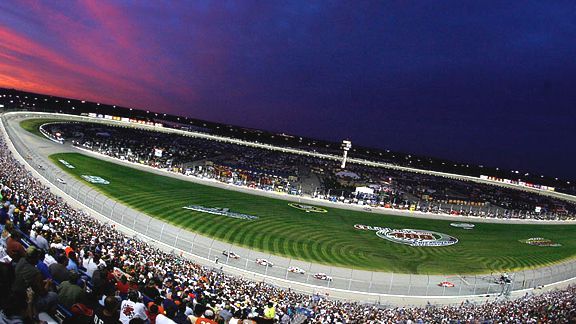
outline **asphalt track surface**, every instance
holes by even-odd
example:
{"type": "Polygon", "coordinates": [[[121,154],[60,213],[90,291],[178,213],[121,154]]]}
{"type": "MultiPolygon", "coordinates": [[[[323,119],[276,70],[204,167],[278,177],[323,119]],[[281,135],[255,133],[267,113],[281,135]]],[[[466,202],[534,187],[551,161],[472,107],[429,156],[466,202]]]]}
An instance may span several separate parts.
{"type": "MultiPolygon", "coordinates": [[[[35,175],[73,206],[86,211],[92,216],[117,225],[118,229],[147,241],[165,250],[188,257],[203,265],[221,269],[228,273],[308,293],[328,294],[332,297],[387,304],[420,305],[430,301],[440,304],[458,303],[466,299],[480,301],[497,296],[504,287],[497,282],[499,273],[480,275],[416,275],[375,272],[320,265],[272,255],[235,246],[193,233],[162,222],[112,200],[64,172],[49,160],[48,156],[58,153],[81,151],[70,146],[58,144],[31,134],[21,128],[19,122],[30,117],[56,118],[60,116],[52,114],[9,113],[2,117],[4,129],[2,136],[7,135],[14,145],[11,149],[17,152],[16,156],[30,168],[35,175]],[[333,277],[333,281],[324,281],[313,278],[313,273],[323,272],[333,277]],[[221,254],[223,250],[233,251],[242,257],[238,260],[227,258],[221,254]],[[266,259],[274,263],[274,267],[265,267],[254,263],[257,258],[266,259]],[[295,266],[307,271],[304,275],[287,272],[289,266],[295,266]],[[439,287],[438,283],[448,281],[455,284],[454,288],[439,287]]],[[[573,281],[576,274],[576,260],[552,266],[512,273],[513,282],[511,288],[513,296],[520,296],[538,286],[561,286],[573,281]]],[[[286,196],[189,177],[115,159],[83,149],[81,153],[116,163],[163,175],[210,185],[283,199],[334,207],[334,203],[290,196],[286,196]]],[[[454,216],[392,212],[386,210],[386,214],[396,214],[409,217],[444,218],[455,220],[454,216]]],[[[479,218],[474,222],[503,222],[520,223],[520,220],[498,220],[479,218]]],[[[361,207],[343,205],[335,207],[356,209],[361,207]]],[[[75,119],[71,115],[64,119],[75,119]]],[[[464,221],[472,218],[461,217],[464,221]]],[[[531,223],[544,221],[525,221],[531,223]]]]}

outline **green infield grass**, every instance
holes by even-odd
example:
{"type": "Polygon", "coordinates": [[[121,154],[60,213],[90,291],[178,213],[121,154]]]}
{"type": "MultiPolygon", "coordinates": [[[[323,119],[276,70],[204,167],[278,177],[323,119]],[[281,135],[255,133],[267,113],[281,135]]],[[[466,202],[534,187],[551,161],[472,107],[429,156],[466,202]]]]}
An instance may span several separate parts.
{"type": "Polygon", "coordinates": [[[62,122],[62,120],[54,119],[48,119],[40,118],[38,119],[27,119],[20,122],[20,127],[21,127],[31,133],[41,137],[45,136],[40,132],[39,127],[44,124],[54,122],[62,122]]]}
{"type": "Polygon", "coordinates": [[[238,245],[283,256],[319,263],[360,269],[425,274],[484,273],[549,265],[576,256],[576,225],[508,225],[477,223],[473,231],[451,227],[447,221],[394,216],[324,207],[326,213],[307,212],[289,206],[288,201],[264,197],[202,185],[142,171],[75,153],[63,153],[50,156],[53,162],[67,172],[79,179],[81,175],[99,176],[111,182],[107,185],[93,184],[83,181],[108,196],[144,213],[194,232],[238,245]],[[354,224],[360,224],[401,229],[405,228],[427,230],[448,234],[460,239],[456,245],[443,247],[415,247],[394,243],[377,237],[374,231],[354,230],[354,224]],[[184,209],[188,205],[227,208],[234,212],[257,216],[256,220],[245,220],[184,209]],[[563,245],[559,247],[545,247],[531,246],[518,241],[534,237],[543,237],[563,245]],[[75,169],[66,168],[58,159],[62,159],[74,165],[75,169]]]}

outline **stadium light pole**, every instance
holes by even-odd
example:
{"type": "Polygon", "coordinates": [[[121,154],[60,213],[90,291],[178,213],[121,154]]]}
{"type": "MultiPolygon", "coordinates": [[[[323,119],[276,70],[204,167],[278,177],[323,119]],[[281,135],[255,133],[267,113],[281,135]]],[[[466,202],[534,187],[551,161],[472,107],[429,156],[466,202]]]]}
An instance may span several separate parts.
{"type": "Polygon", "coordinates": [[[347,158],[348,152],[352,145],[351,141],[347,140],[343,140],[341,148],[343,149],[343,154],[341,168],[344,169],[345,169],[347,158]]]}

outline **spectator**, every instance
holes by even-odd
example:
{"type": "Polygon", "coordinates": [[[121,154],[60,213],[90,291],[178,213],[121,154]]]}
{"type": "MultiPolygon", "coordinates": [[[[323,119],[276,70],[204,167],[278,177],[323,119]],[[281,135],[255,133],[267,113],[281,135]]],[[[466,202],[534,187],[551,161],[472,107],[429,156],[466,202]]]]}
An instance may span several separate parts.
{"type": "Polygon", "coordinates": [[[160,296],[160,294],[157,287],[156,286],[156,282],[154,278],[148,280],[145,287],[142,292],[151,299],[154,300],[160,296]]]}
{"type": "Polygon", "coordinates": [[[196,320],[195,324],[219,324],[215,321],[214,320],[215,316],[214,312],[210,309],[208,309],[204,311],[203,316],[202,316],[196,320]]]}
{"type": "Polygon", "coordinates": [[[44,279],[52,279],[52,278],[48,265],[44,262],[46,254],[44,251],[40,249],[40,255],[39,260],[36,266],[41,273],[44,279]]]}
{"type": "Polygon", "coordinates": [[[6,224],[9,220],[8,211],[9,203],[4,203],[0,208],[0,232],[3,232],[6,224]]]}
{"type": "Polygon", "coordinates": [[[38,233],[38,234],[35,238],[35,242],[38,248],[39,248],[45,251],[48,251],[49,247],[49,246],[48,242],[44,236],[46,233],[42,231],[38,233]]]}
{"type": "Polygon", "coordinates": [[[67,257],[63,254],[60,254],[60,255],[56,257],[57,263],[49,266],[50,273],[52,277],[55,281],[60,283],[69,280],[70,276],[70,272],[67,268],[66,266],[69,262],[67,257]]]}
{"type": "Polygon", "coordinates": [[[127,293],[128,299],[122,301],[120,308],[120,321],[124,324],[128,324],[131,320],[135,318],[139,318],[143,320],[147,320],[146,310],[146,306],[140,301],[139,292],[132,290],[127,293]]]}
{"type": "Polygon", "coordinates": [[[156,324],[176,324],[176,322],[172,319],[176,316],[177,310],[177,308],[173,306],[175,305],[170,305],[169,307],[165,309],[165,314],[159,313],[157,317],[156,318],[156,324]]]}
{"type": "Polygon", "coordinates": [[[16,265],[14,282],[12,289],[14,293],[26,294],[27,289],[31,288],[34,294],[33,302],[38,312],[47,311],[53,311],[57,303],[58,298],[57,294],[51,291],[52,285],[52,281],[49,279],[44,279],[40,271],[34,266],[38,263],[40,256],[40,251],[34,247],[30,247],[26,252],[26,256],[20,259],[16,265]]]}
{"type": "Polygon", "coordinates": [[[159,309],[157,304],[151,303],[148,308],[147,315],[150,322],[150,324],[154,324],[156,323],[156,319],[159,313],[159,309]]]}
{"type": "Polygon", "coordinates": [[[70,251],[66,253],[68,258],[68,263],[66,267],[69,271],[73,271],[78,272],[78,262],[77,257],[75,252],[71,250],[72,251],[70,251]]]}
{"type": "Polygon", "coordinates": [[[87,260],[83,265],[86,269],[86,273],[91,279],[95,270],[96,271],[101,263],[101,258],[100,260],[101,255],[98,253],[91,254],[93,253],[89,251],[89,256],[87,260]]]}
{"type": "Polygon", "coordinates": [[[187,308],[186,304],[179,301],[176,303],[177,307],[177,312],[173,319],[177,324],[185,324],[189,323],[188,320],[186,313],[187,308]]]}
{"type": "Polygon", "coordinates": [[[273,302],[268,302],[268,303],[264,309],[264,318],[270,320],[274,320],[276,311],[273,302]]]}
{"type": "Polygon", "coordinates": [[[233,315],[230,310],[231,309],[229,305],[226,305],[225,307],[218,312],[218,316],[224,320],[224,322],[228,323],[231,319],[233,316],[233,315]]]}
{"type": "Polygon", "coordinates": [[[118,304],[118,300],[113,296],[107,296],[104,301],[104,307],[101,309],[97,309],[94,313],[92,320],[94,324],[116,324],[120,323],[119,319],[118,304]]]}
{"type": "Polygon", "coordinates": [[[84,287],[79,286],[79,280],[80,278],[78,273],[74,271],[70,271],[69,280],[62,282],[58,287],[58,297],[59,303],[69,308],[74,304],[84,299],[85,297],[85,292],[84,287]]]}
{"type": "Polygon", "coordinates": [[[2,311],[0,311],[0,323],[14,324],[25,323],[34,323],[36,316],[33,306],[27,295],[21,292],[16,292],[8,294],[8,303],[2,307],[2,311]]]}
{"type": "Polygon", "coordinates": [[[21,235],[15,230],[13,230],[7,240],[6,245],[6,251],[8,255],[12,260],[15,265],[19,260],[26,255],[26,250],[20,242],[21,235]]]}
{"type": "Polygon", "coordinates": [[[117,282],[116,283],[116,290],[121,298],[122,299],[126,299],[128,292],[130,288],[130,284],[128,282],[126,275],[122,275],[119,281],[117,282]]]}

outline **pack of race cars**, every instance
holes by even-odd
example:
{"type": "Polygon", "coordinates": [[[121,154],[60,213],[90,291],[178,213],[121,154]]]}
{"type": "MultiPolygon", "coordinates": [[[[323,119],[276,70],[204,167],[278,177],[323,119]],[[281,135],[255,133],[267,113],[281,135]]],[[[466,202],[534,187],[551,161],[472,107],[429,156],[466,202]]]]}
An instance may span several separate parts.
{"type": "MultiPolygon", "coordinates": [[[[262,258],[256,258],[255,263],[261,266],[268,267],[273,267],[274,263],[266,259],[262,258]]],[[[325,273],[315,273],[312,277],[319,280],[330,281],[334,279],[325,273]]],[[[223,250],[222,254],[229,259],[233,259],[237,260],[241,258],[239,255],[231,251],[223,250]]],[[[294,266],[287,267],[288,272],[296,274],[300,274],[305,275],[306,271],[298,267],[294,266]]]]}

